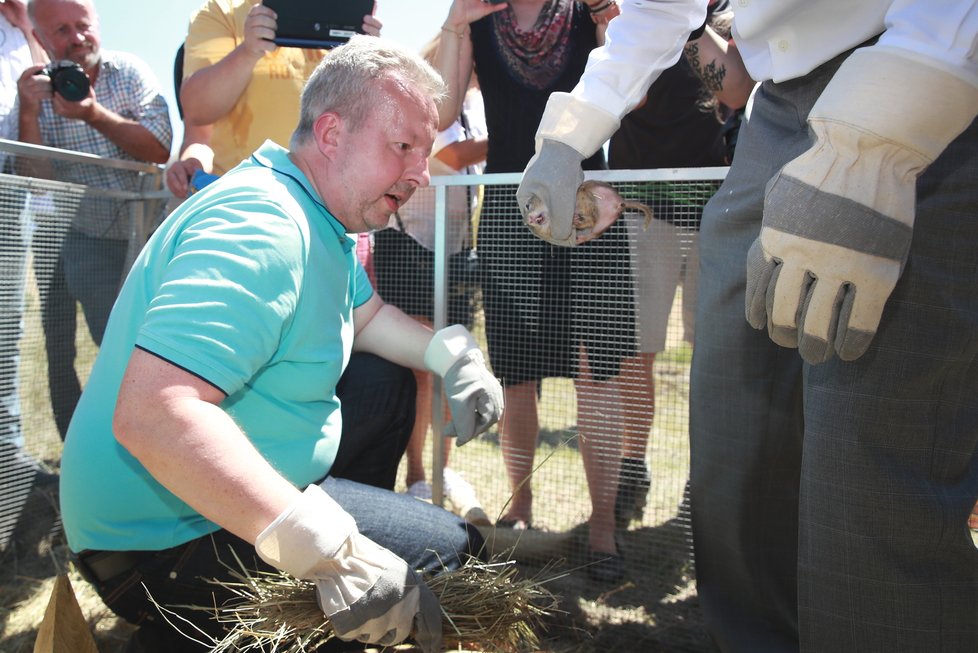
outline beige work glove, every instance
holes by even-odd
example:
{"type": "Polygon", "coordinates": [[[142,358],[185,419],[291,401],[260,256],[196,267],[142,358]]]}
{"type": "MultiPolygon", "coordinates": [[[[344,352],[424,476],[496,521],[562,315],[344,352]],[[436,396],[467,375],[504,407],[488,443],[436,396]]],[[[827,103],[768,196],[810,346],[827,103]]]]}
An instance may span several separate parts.
{"type": "Polygon", "coordinates": [[[601,143],[617,130],[620,122],[616,117],[567,93],[555,92],[550,96],[536,136],[536,152],[527,165],[516,195],[524,221],[536,236],[554,245],[570,247],[578,243],[573,223],[576,211],[576,196],[578,188],[584,180],[581,164],[586,157],[593,153],[592,146],[596,134],[607,135],[596,142],[601,143]]]}
{"type": "Polygon", "coordinates": [[[815,365],[837,354],[841,360],[854,360],[866,351],[878,328],[884,306],[906,264],[914,224],[917,178],[973,120],[978,110],[978,88],[945,71],[885,49],[869,48],[854,52],[839,69],[813,107],[808,119],[815,141],[810,149],[784,166],[769,183],[765,198],[761,231],[747,256],[746,318],[755,329],[767,328],[772,341],[786,347],[797,347],[804,360],[815,365]]]}
{"type": "Polygon", "coordinates": [[[452,325],[436,332],[425,351],[424,360],[425,368],[442,377],[452,420],[445,428],[444,436],[457,436],[457,444],[461,446],[488,429],[499,420],[503,410],[503,395],[501,385],[488,369],[481,350],[469,331],[460,325],[452,325]]]}
{"type": "Polygon", "coordinates": [[[255,546],[260,557],[269,564],[297,578],[315,583],[317,600],[337,637],[345,641],[357,641],[384,646],[392,646],[405,640],[413,631],[415,640],[424,653],[440,653],[442,649],[441,612],[437,599],[417,573],[398,556],[359,533],[354,519],[319,486],[311,484],[296,502],[275,519],[257,538],[255,546]]]}

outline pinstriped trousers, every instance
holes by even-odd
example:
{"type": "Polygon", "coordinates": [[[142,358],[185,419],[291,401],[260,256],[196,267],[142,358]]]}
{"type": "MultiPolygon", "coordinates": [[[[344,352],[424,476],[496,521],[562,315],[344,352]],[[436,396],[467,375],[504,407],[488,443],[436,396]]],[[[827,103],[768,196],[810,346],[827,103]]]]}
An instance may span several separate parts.
{"type": "Polygon", "coordinates": [[[978,497],[978,123],[957,138],[919,180],[914,235],[907,265],[884,311],[880,327],[868,352],[854,362],[831,361],[811,367],[794,350],[780,347],[745,322],[745,253],[760,231],[765,184],[778,169],[811,145],[805,117],[845,55],[797,81],[760,86],[727,180],[705,210],[701,232],[701,266],[691,387],[691,498],[698,593],[710,634],[724,651],[949,652],[978,651],[978,555],[965,522],[978,497]]]}

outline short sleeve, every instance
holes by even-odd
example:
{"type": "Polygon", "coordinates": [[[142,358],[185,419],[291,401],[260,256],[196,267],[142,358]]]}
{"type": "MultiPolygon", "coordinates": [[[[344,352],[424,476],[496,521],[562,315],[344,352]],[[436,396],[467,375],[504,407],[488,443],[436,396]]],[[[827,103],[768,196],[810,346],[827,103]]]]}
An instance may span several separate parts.
{"type": "Polygon", "coordinates": [[[168,150],[172,147],[172,124],[170,119],[169,108],[162,93],[158,80],[145,62],[135,57],[127,59],[131,70],[130,89],[133,119],[146,129],[168,150]]]}
{"type": "Polygon", "coordinates": [[[447,128],[437,133],[432,148],[432,156],[436,155],[439,151],[452,144],[464,140],[466,137],[465,132],[459,120],[457,120],[447,128]]]}
{"type": "Polygon", "coordinates": [[[367,302],[372,296],[374,291],[370,282],[366,271],[361,263],[357,260],[355,267],[353,279],[354,286],[353,291],[353,305],[355,308],[360,306],[367,302]]]}
{"type": "Polygon", "coordinates": [[[185,228],[174,245],[170,259],[137,337],[137,345],[202,378],[229,395],[236,392],[276,355],[284,332],[292,320],[302,284],[304,263],[308,248],[302,231],[293,220],[277,212],[275,207],[261,202],[240,202],[230,206],[213,207],[199,220],[185,228]]]}
{"type": "Polygon", "coordinates": [[[183,74],[185,78],[201,69],[219,62],[238,46],[240,41],[231,4],[226,0],[209,0],[191,18],[185,45],[183,74]]]}

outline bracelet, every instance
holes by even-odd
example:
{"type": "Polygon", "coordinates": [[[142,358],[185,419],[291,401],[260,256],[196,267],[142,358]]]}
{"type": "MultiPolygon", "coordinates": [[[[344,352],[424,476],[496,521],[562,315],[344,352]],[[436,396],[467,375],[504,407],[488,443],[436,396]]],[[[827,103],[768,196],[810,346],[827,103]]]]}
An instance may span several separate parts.
{"type": "Polygon", "coordinates": [[[445,31],[455,35],[460,39],[464,39],[468,32],[468,27],[466,26],[461,32],[453,30],[445,25],[441,25],[441,31],[445,31]]]}
{"type": "Polygon", "coordinates": [[[595,14],[600,13],[617,4],[617,0],[608,0],[603,3],[597,3],[593,5],[588,4],[588,12],[591,14],[595,14]]]}

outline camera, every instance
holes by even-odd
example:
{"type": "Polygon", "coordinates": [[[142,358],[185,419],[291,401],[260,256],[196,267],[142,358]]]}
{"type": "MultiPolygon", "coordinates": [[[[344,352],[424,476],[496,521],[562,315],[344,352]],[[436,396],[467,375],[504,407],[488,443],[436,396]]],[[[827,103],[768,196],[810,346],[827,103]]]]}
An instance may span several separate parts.
{"type": "Polygon", "coordinates": [[[40,73],[50,77],[53,89],[66,100],[74,102],[82,100],[88,96],[90,88],[90,81],[83,69],[79,64],[69,60],[61,60],[49,63],[40,73]]]}

